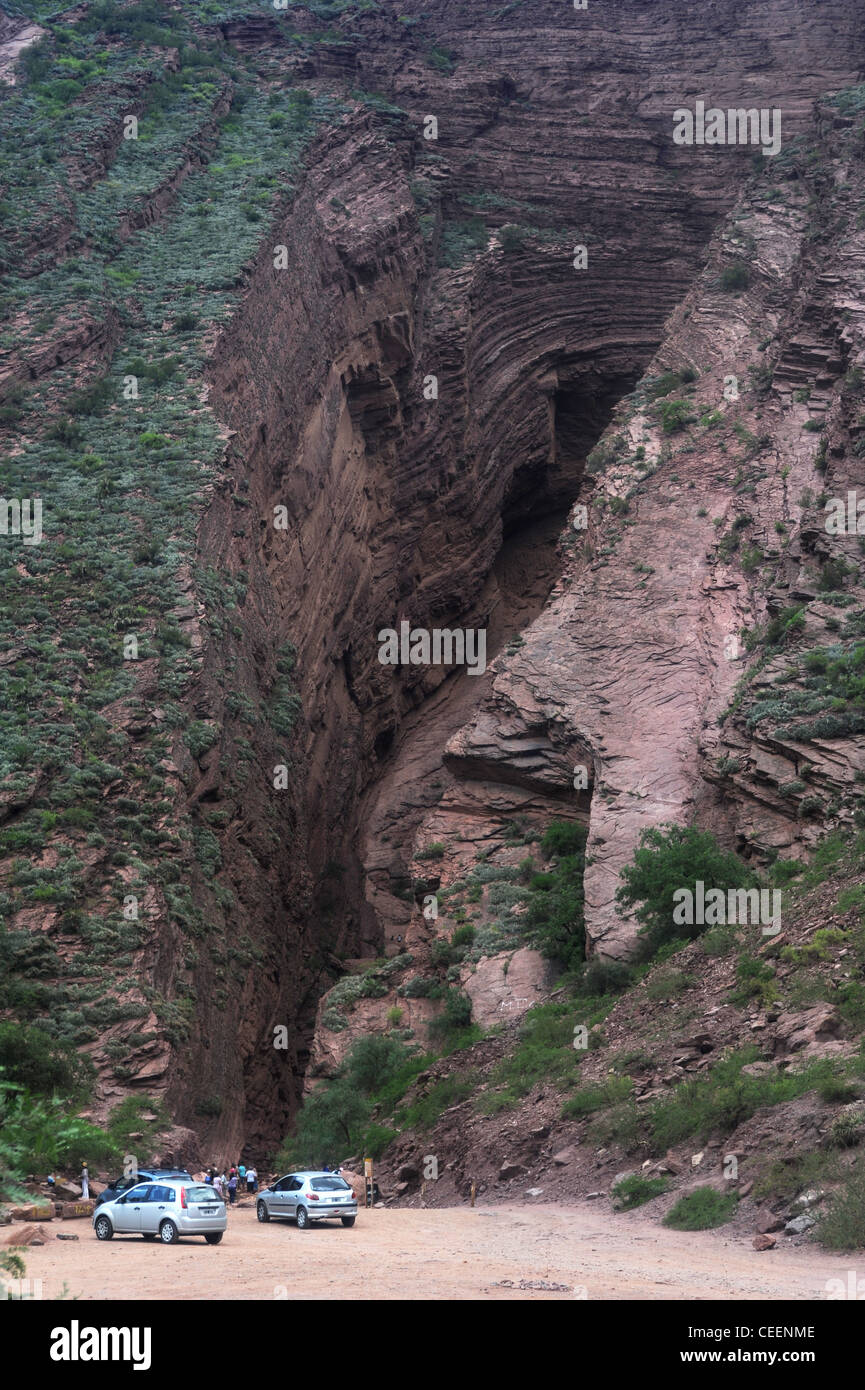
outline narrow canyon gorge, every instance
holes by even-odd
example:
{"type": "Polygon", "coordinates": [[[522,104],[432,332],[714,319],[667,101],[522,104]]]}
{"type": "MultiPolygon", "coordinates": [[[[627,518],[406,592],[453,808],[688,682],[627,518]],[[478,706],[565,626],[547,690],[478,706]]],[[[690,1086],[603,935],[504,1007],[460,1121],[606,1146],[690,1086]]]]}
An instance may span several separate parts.
{"type": "Polygon", "coordinates": [[[561,1000],[561,971],[521,929],[520,866],[549,872],[548,827],[583,827],[586,961],[614,969],[633,960],[639,922],[615,898],[644,831],[695,823],[755,871],[809,857],[825,832],[854,827],[865,774],[865,718],[816,699],[784,646],[758,643],[775,622],[812,646],[855,636],[865,584],[858,538],[826,533],[822,500],[865,485],[865,125],[865,11],[853,0],[745,0],[734,6],[675,0],[469,4],[448,0],[319,5],[163,5],[163,37],[131,39],[121,21],[13,4],[0,12],[0,72],[7,104],[25,99],[41,51],[99,65],[71,100],[90,113],[83,139],[15,174],[39,192],[19,225],[13,176],[3,180],[2,478],[8,496],[44,495],[48,560],[6,555],[9,621],[1,647],[9,754],[0,786],[0,886],[6,937],[4,1015],[55,1025],[95,1066],[94,1122],[131,1097],[162,1106],[165,1161],[197,1163],[242,1153],[270,1163],[307,1100],[339,1075],[358,1039],[374,1035],[428,1049],[445,990],[467,997],[484,1066],[532,1007],[561,1000]],[[673,112],[697,104],[781,111],[781,148],[676,144],[673,112]],[[381,663],[379,633],[401,626],[486,632],[486,670],[381,663]],[[159,158],[129,174],[123,123],[135,111],[159,158]],[[44,756],[14,751],[36,700],[45,711],[44,756]],[[74,538],[96,512],[117,524],[83,560],[74,538]],[[92,417],[73,403],[97,379],[112,390],[92,417]],[[217,59],[190,98],[195,46],[217,59]],[[149,101],[159,84],[173,114],[149,128],[149,101]],[[239,207],[217,190],[248,175],[239,207]],[[447,954],[452,935],[469,924],[468,951],[447,954]],[[103,629],[62,634],[94,610],[103,629]],[[136,633],[142,659],[124,662],[121,642],[136,633]],[[30,686],[30,663],[46,660],[45,688],[30,686]],[[67,744],[70,703],[88,711],[67,744]]]}

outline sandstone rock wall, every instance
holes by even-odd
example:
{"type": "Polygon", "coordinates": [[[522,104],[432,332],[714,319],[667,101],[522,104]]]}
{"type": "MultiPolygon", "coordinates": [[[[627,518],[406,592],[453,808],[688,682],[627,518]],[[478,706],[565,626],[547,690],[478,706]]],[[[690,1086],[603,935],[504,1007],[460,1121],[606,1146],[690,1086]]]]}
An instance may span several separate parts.
{"type": "MultiPolygon", "coordinates": [[[[714,404],[731,358],[745,378],[758,322],[778,323],[800,233],[789,228],[763,241],[756,295],[736,302],[706,291],[723,253],[714,242],[706,279],[663,328],[699,272],[716,223],[734,206],[750,170],[751,151],[682,149],[671,144],[672,109],[704,96],[718,104],[780,106],[786,139],[809,129],[814,97],[854,79],[862,49],[862,15],[841,0],[807,14],[780,0],[725,13],[672,4],[567,12],[552,3],[524,12],[474,14],[457,5],[424,6],[422,34],[395,37],[391,15],[358,16],[353,73],[409,114],[352,113],[322,137],[292,205],[263,246],[242,308],[213,353],[211,403],[232,434],[233,492],[247,497],[256,523],[246,540],[228,542],[231,495],[218,496],[202,533],[202,555],[246,569],[251,593],[241,644],[245,679],[269,689],[277,644],[292,640],[304,713],[295,784],[279,808],[263,793],[249,805],[249,834],[283,842],[278,870],[248,863],[266,932],[278,946],[273,986],[245,1005],[245,1031],[260,1038],[246,1066],[252,1114],[274,1064],[262,1058],[273,1000],[294,1022],[297,1068],[303,1068],[311,1011],[331,951],[373,955],[383,938],[395,952],[418,911],[393,891],[438,820],[493,826],[523,797],[587,814],[570,785],[570,767],[584,759],[594,782],[587,894],[591,937],[603,954],[625,954],[632,932],[612,907],[618,872],[645,824],[700,813],[730,838],[748,831],[705,773],[705,735],[732,694],[740,669],[720,657],[727,635],[762,611],[745,580],[710,558],[714,517],[730,513],[732,468],[696,453],[643,479],[624,526],[593,518],[585,550],[547,566],[549,599],[519,648],[479,684],[377,665],[375,631],[408,616],[415,624],[479,626],[504,605],[495,567],[505,538],[538,513],[561,517],[578,493],[586,458],[618,397],[631,388],[664,337],[657,367],[692,363],[706,374],[705,405],[714,404]],[[487,233],[460,264],[436,265],[454,220],[482,215],[487,233]],[[511,253],[498,233],[506,221],[544,230],[511,253]],[[438,41],[452,53],[452,72],[436,72],[424,55],[438,41]],[[273,270],[271,243],[289,247],[290,275],[273,270]],[[439,141],[423,142],[422,117],[438,114],[439,141]],[[275,505],[288,508],[289,531],[276,532],[269,521],[275,505]],[[574,270],[572,246],[588,246],[589,272],[574,270]],[[428,373],[438,376],[438,402],[422,395],[428,373]]],[[[630,416],[609,426],[656,458],[664,445],[655,424],[630,416]]],[[[625,494],[634,482],[584,479],[582,497],[625,494]]],[[[279,50],[279,36],[247,26],[242,41],[279,50]]],[[[329,60],[310,59],[309,82],[330,80],[329,60]]]]}

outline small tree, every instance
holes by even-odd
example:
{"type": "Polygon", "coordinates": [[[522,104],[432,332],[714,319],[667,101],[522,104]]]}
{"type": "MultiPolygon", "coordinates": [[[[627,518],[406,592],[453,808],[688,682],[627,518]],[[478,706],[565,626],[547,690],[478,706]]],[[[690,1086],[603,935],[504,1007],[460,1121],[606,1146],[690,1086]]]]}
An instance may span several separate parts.
{"type": "Polygon", "coordinates": [[[409,1051],[403,1044],[380,1034],[374,1034],[357,1038],[346,1063],[347,1074],[354,1087],[366,1096],[371,1096],[389,1082],[406,1062],[409,1051]]]}
{"type": "Polygon", "coordinates": [[[445,998],[445,1006],[443,1012],[432,1020],[429,1025],[429,1032],[431,1037],[447,1038],[469,1027],[471,1023],[471,1000],[457,988],[448,989],[445,998]]]}
{"type": "Polygon", "coordinates": [[[622,871],[622,882],[616,894],[616,901],[628,908],[636,908],[635,916],[641,924],[641,956],[650,959],[664,943],[680,937],[695,938],[708,928],[702,924],[678,925],[673,920],[675,891],[685,889],[694,892],[697,881],[702,881],[706,890],[748,887],[754,883],[754,876],[736,855],[723,849],[710,832],[670,824],[651,828],[643,832],[632,863],[622,871]]]}

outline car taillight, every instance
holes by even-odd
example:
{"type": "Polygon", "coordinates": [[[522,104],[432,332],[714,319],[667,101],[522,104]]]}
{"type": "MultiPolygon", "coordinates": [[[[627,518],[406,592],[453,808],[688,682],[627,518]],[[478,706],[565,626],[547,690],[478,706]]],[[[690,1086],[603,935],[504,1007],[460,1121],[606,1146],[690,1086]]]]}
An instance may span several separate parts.
{"type": "Polygon", "coordinates": [[[313,1192],[309,1192],[308,1196],[310,1200],[319,1200],[319,1195],[313,1192]]]}
{"type": "Polygon", "coordinates": [[[182,1209],[187,1209],[186,1194],[186,1189],[182,1187],[180,1191],[181,1201],[181,1205],[182,1209]]]}

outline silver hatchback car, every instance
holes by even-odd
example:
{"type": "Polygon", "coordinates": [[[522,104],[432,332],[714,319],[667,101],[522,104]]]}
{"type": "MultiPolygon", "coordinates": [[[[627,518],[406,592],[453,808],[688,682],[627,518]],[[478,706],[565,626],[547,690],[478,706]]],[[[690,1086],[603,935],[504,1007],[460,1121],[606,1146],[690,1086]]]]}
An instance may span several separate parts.
{"type": "Polygon", "coordinates": [[[299,1229],[306,1229],[314,1222],[338,1218],[344,1227],[353,1227],[357,1213],[357,1201],[348,1182],[335,1173],[319,1171],[303,1171],[287,1175],[259,1194],[256,1203],[256,1211],[259,1222],[267,1222],[272,1218],[286,1218],[295,1220],[299,1229]]]}
{"type": "Polygon", "coordinates": [[[211,1186],[189,1180],[163,1179],[158,1183],[142,1183],[110,1201],[105,1202],[94,1211],[92,1222],[98,1240],[110,1240],[115,1234],[141,1234],[145,1240],[160,1240],[166,1244],[174,1244],[183,1236],[203,1236],[208,1244],[220,1244],[227,1224],[226,1205],[211,1186]]]}

